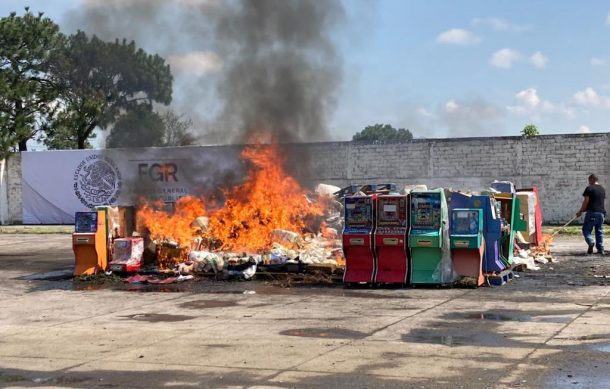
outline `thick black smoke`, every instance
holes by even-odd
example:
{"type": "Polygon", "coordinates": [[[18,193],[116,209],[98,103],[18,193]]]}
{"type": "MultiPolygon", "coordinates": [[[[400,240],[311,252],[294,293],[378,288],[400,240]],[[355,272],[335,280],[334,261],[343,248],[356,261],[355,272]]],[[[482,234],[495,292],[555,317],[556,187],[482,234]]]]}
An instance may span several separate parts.
{"type": "Polygon", "coordinates": [[[230,134],[234,141],[248,141],[261,132],[268,132],[281,142],[295,142],[326,139],[326,120],[335,105],[335,95],[341,75],[340,61],[330,37],[333,29],[342,17],[343,11],[339,3],[335,1],[303,0],[260,0],[232,2],[228,4],[220,18],[216,20],[215,37],[216,46],[226,66],[219,84],[219,96],[224,104],[218,123],[220,134],[230,134]]]}
{"type": "Polygon", "coordinates": [[[336,91],[341,79],[342,62],[333,42],[333,33],[343,23],[344,13],[340,0],[173,0],[88,0],[82,7],[67,14],[65,22],[73,29],[79,28],[108,40],[119,38],[134,39],[139,46],[168,58],[185,58],[211,62],[206,72],[198,72],[188,67],[189,61],[180,62],[182,67],[174,66],[175,83],[173,108],[178,112],[189,115],[201,129],[203,143],[249,143],[257,136],[270,134],[281,143],[325,140],[329,138],[326,129],[326,122],[336,103],[336,91]],[[188,53],[200,53],[190,57],[188,53]]]}

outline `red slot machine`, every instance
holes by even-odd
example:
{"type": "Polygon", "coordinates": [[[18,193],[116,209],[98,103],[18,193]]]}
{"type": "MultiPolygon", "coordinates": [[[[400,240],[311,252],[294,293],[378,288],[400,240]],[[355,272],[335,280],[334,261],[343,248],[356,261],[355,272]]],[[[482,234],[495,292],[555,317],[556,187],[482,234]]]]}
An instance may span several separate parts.
{"type": "Polygon", "coordinates": [[[407,284],[408,272],[408,258],[407,239],[408,227],[407,223],[408,219],[407,195],[382,195],[377,197],[376,228],[374,234],[374,240],[376,252],[377,262],[375,281],[377,283],[407,284]]]}
{"type": "Polygon", "coordinates": [[[373,235],[375,226],[375,195],[371,196],[353,196],[345,197],[344,202],[344,210],[345,222],[342,239],[346,265],[345,271],[343,279],[344,283],[370,283],[374,282],[376,263],[373,235]]]}

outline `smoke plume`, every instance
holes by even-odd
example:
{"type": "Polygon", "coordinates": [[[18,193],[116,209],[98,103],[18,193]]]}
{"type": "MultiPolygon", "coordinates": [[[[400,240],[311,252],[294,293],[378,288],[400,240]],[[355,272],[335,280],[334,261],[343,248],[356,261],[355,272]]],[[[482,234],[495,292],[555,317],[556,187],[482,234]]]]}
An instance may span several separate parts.
{"type": "Polygon", "coordinates": [[[64,22],[72,31],[78,28],[107,40],[121,38],[133,39],[141,47],[164,56],[172,66],[175,78],[173,107],[177,112],[189,115],[201,130],[201,138],[204,143],[248,143],[261,134],[270,135],[281,143],[325,140],[329,138],[326,128],[327,119],[335,107],[337,87],[341,79],[342,62],[333,40],[334,30],[343,24],[344,12],[340,0],[229,0],[225,1],[205,0],[87,0],[83,6],[67,14],[64,22]]]}

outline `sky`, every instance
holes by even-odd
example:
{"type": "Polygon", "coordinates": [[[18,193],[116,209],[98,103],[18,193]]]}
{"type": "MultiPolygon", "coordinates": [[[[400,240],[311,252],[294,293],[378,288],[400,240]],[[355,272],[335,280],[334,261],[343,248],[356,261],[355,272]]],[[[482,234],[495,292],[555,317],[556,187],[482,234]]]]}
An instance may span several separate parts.
{"type": "MultiPolygon", "coordinates": [[[[343,74],[337,97],[336,109],[328,118],[331,139],[346,140],[369,124],[387,123],[396,127],[410,129],[417,138],[517,135],[526,124],[536,124],[542,134],[604,132],[610,130],[607,122],[610,112],[610,2],[590,0],[586,2],[521,0],[501,1],[466,0],[462,1],[436,0],[344,0],[346,19],[334,38],[343,62],[343,74]]],[[[69,33],[74,29],[66,11],[79,8],[85,0],[1,0],[0,16],[29,4],[34,11],[43,11],[69,33]]],[[[178,73],[187,64],[200,59],[206,63],[195,76],[207,77],[209,73],[222,71],[222,59],[183,55],[173,61],[173,67],[178,73]]],[[[174,94],[179,96],[181,84],[178,76],[174,94]]]]}

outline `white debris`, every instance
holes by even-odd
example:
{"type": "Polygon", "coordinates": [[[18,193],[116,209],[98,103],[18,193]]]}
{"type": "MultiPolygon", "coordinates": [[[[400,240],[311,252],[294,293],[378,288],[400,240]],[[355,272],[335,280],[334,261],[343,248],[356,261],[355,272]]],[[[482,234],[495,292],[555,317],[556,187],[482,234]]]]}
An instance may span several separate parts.
{"type": "Polygon", "coordinates": [[[298,233],[286,230],[279,229],[275,229],[271,231],[271,236],[273,240],[278,241],[285,242],[293,244],[300,244],[302,240],[301,236],[298,233]]]}
{"type": "Polygon", "coordinates": [[[540,267],[535,264],[534,258],[530,256],[523,257],[519,256],[515,256],[513,260],[515,265],[521,265],[525,266],[526,269],[531,270],[540,270],[540,267]]]}
{"type": "Polygon", "coordinates": [[[321,196],[325,196],[330,197],[334,195],[334,193],[338,192],[342,189],[338,187],[333,185],[332,185],[320,183],[316,188],[314,192],[321,196]]]}
{"type": "Polygon", "coordinates": [[[195,263],[193,270],[200,272],[206,272],[213,271],[216,273],[222,271],[224,267],[224,260],[222,256],[218,254],[205,251],[191,251],[188,258],[190,262],[195,263]]]}
{"type": "Polygon", "coordinates": [[[425,191],[428,189],[427,185],[417,184],[415,185],[406,185],[403,189],[402,193],[407,195],[409,194],[413,191],[425,191]]]}

